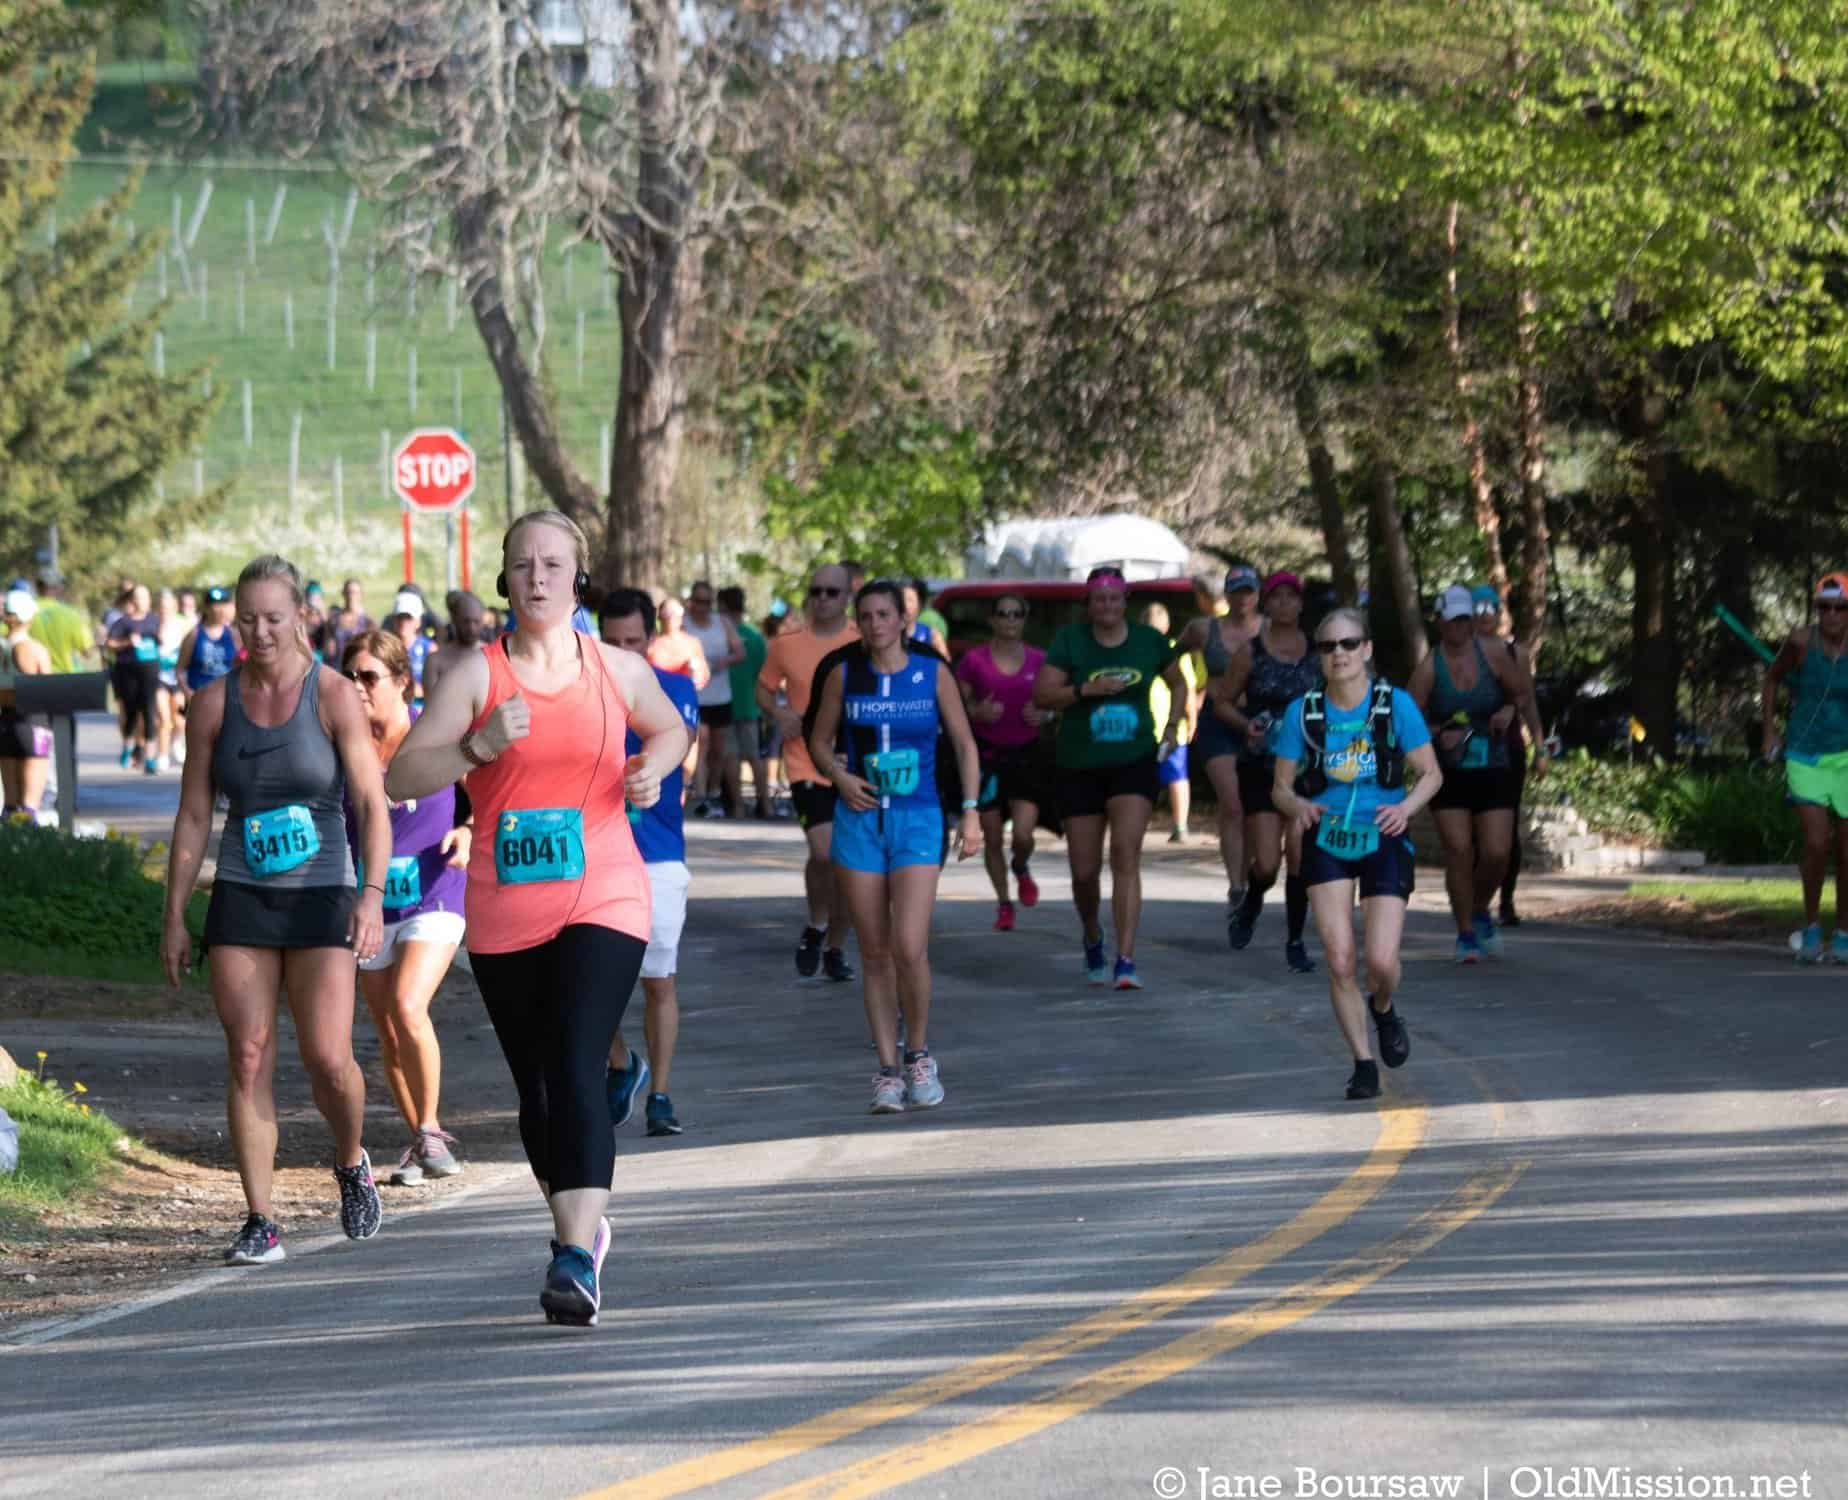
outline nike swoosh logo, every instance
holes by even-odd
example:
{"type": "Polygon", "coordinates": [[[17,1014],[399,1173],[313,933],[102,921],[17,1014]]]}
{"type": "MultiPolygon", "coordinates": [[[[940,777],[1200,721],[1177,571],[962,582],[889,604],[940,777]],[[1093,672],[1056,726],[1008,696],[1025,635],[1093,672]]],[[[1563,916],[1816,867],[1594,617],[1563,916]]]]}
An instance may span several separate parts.
{"type": "Polygon", "coordinates": [[[286,747],[284,745],[278,744],[254,751],[241,748],[236,752],[236,758],[243,760],[255,758],[286,747]]]}

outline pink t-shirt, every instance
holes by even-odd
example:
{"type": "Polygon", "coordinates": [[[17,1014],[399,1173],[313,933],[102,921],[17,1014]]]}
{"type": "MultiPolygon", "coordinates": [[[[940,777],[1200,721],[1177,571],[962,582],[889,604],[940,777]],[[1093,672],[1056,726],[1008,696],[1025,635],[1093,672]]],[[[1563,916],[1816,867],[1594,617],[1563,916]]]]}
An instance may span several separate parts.
{"type": "Polygon", "coordinates": [[[972,704],[995,698],[1004,706],[1000,719],[986,724],[972,720],[971,726],[978,743],[989,746],[1012,749],[1031,744],[1038,736],[1038,729],[1027,722],[1022,712],[1031,701],[1034,682],[1046,652],[1029,645],[1024,647],[1024,661],[1019,672],[1009,676],[996,665],[988,644],[982,644],[966,653],[955,670],[958,681],[970,685],[972,704]]]}

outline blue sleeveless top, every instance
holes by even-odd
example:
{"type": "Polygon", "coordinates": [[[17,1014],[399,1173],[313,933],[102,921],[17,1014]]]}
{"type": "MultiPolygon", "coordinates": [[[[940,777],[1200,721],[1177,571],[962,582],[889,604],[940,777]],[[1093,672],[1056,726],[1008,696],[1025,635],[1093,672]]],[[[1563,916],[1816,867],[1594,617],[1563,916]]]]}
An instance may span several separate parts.
{"type": "Polygon", "coordinates": [[[209,628],[202,624],[196,628],[192,655],[189,660],[186,674],[188,688],[196,692],[218,678],[227,674],[234,663],[237,646],[232,629],[229,625],[221,626],[216,640],[209,633],[209,628]]]}
{"type": "Polygon", "coordinates": [[[855,651],[843,665],[843,713],[850,770],[876,787],[882,808],[940,809],[936,780],[936,749],[940,725],[937,699],[940,659],[927,649],[910,651],[905,668],[886,674],[873,668],[864,651],[855,651]]]}
{"type": "Polygon", "coordinates": [[[1848,750],[1848,653],[1832,662],[1821,649],[1818,632],[1813,629],[1796,679],[1786,741],[1786,755],[1811,761],[1822,756],[1848,750]]]}

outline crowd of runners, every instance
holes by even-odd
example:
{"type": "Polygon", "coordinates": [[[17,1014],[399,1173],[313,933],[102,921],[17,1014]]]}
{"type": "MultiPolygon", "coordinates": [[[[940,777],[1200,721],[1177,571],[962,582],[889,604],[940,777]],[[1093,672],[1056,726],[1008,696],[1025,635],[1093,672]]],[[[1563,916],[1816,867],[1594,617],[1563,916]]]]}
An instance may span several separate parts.
{"type": "MultiPolygon", "coordinates": [[[[1130,582],[1107,566],[1085,579],[1081,614],[1035,644],[1030,600],[995,591],[984,638],[954,659],[919,581],[875,578],[849,560],[815,568],[799,606],[750,621],[743,591],[696,580],[681,597],[591,586],[587,540],[564,515],[540,511],[509,528],[496,586],[506,613],[452,592],[439,618],[408,584],[376,624],[351,579],[334,607],[283,558],[257,558],[230,588],[153,593],[125,579],[117,613],[88,636],[57,616],[56,583],[7,593],[0,750],[9,806],[33,801],[19,770],[43,744],[5,692],[16,676],[100,650],[123,702],[124,765],[182,768],[162,953],[173,982],[194,960],[183,911],[203,866],[215,805],[225,810],[203,943],[230,1060],[228,1119],[250,1212],[226,1259],[256,1265],[284,1255],[271,1209],[277,1012],[286,995],[316,1103],[332,1130],[343,1227],[355,1239],[377,1232],[383,1207],[362,1136],[364,1089],[350,1039],[356,996],[365,999],[406,1143],[388,1180],[402,1186],[463,1171],[460,1143],[444,1128],[433,996],[463,945],[516,1087],[522,1145],[555,1224],[541,1303],[554,1321],[596,1322],[616,1131],[641,1107],[648,1136],[682,1133],[670,1090],[679,1030],[677,960],[691,885],[684,817],[794,819],[804,842],[804,908],[792,951],[796,977],[859,983],[876,1067],[869,1106],[878,1115],[938,1107],[947,1093],[931,1044],[931,916],[949,857],[983,859],[1003,934],[1042,899],[1032,868],[1044,828],[1062,834],[1078,931],[1073,981],[1134,991],[1159,978],[1137,967],[1143,841],[1164,800],[1183,839],[1192,772],[1213,790],[1231,950],[1251,948],[1271,889],[1282,881],[1282,972],[1312,974],[1311,917],[1337,1026],[1353,1058],[1345,1096],[1370,1100],[1412,1047],[1397,1005],[1400,942],[1415,872],[1409,822],[1429,806],[1440,839],[1458,963],[1499,957],[1512,910],[1519,801],[1549,761],[1530,668],[1493,589],[1455,584],[1438,598],[1436,645],[1400,687],[1378,675],[1365,613],[1337,606],[1308,623],[1302,579],[1241,564],[1195,584],[1200,613],[1175,637],[1158,606],[1129,619],[1130,582]],[[638,983],[645,1005],[640,1033],[623,1022],[638,983]]],[[[1819,624],[1790,636],[1765,679],[1765,752],[1774,751],[1777,686],[1796,691],[1785,753],[1803,832],[1808,924],[1798,957],[1848,959],[1848,919],[1825,946],[1818,912],[1826,865],[1848,874],[1847,576],[1831,574],[1818,589],[1819,624]]]]}

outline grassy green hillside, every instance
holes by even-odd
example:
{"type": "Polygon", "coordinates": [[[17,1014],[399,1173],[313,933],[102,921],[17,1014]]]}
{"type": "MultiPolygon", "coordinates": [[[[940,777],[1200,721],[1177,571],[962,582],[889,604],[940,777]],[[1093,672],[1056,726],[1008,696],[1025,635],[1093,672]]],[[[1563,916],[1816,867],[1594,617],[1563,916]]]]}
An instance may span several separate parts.
{"type": "MultiPolygon", "coordinates": [[[[160,354],[169,373],[201,365],[226,398],[197,461],[181,462],[164,480],[169,489],[232,482],[235,494],[222,523],[203,537],[149,537],[143,555],[123,560],[161,580],[224,579],[256,551],[281,550],[324,579],[355,572],[370,583],[375,600],[400,570],[399,511],[381,482],[381,432],[393,444],[415,425],[457,425],[477,448],[481,469],[474,511],[476,588],[506,516],[506,451],[501,432],[498,387],[464,303],[447,284],[425,281],[412,291],[394,267],[367,268],[374,209],[353,201],[343,178],[310,162],[294,169],[225,170],[203,165],[151,167],[128,215],[139,231],[180,228],[158,266],[135,289],[134,307],[144,309],[164,290],[171,303],[160,354]],[[295,502],[288,501],[290,434],[299,419],[300,453],[295,502]],[[336,264],[325,243],[327,226],[345,242],[336,264]],[[335,460],[341,467],[342,515],[335,514],[335,460]],[[249,392],[250,428],[246,442],[245,389],[249,392]]],[[[581,466],[596,473],[602,433],[614,406],[618,340],[611,290],[596,251],[549,254],[542,270],[547,296],[546,368],[559,397],[563,427],[581,466]]],[[[119,187],[126,172],[124,138],[158,141],[157,119],[187,87],[183,69],[117,64],[105,72],[58,210],[64,222],[119,187]]],[[[442,584],[444,525],[426,517],[416,525],[416,576],[428,589],[442,584]]]]}

